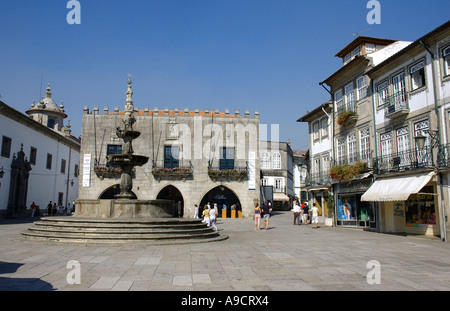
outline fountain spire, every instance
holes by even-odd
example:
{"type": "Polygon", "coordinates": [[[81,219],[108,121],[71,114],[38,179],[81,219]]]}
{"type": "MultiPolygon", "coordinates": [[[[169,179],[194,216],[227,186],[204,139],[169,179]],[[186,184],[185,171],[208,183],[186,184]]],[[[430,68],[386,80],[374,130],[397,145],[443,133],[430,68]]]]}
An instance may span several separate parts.
{"type": "Polygon", "coordinates": [[[124,117],[122,121],[124,124],[124,130],[119,127],[116,130],[116,135],[123,140],[122,154],[107,155],[107,160],[109,164],[121,166],[121,181],[120,185],[121,193],[115,197],[118,198],[127,199],[131,199],[135,196],[131,193],[132,188],[132,174],[134,167],[143,165],[147,163],[148,157],[140,155],[135,155],[132,146],[132,141],[140,136],[140,132],[133,130],[133,124],[137,121],[134,117],[134,108],[132,98],[131,83],[131,73],[128,76],[128,84],[127,97],[124,112],[124,117]]]}

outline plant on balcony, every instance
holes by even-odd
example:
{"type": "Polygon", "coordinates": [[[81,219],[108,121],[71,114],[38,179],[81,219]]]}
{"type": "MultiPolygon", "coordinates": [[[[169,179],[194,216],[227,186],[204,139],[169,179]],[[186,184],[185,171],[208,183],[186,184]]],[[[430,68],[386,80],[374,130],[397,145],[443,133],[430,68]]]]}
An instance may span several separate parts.
{"type": "Polygon", "coordinates": [[[241,179],[248,175],[247,170],[243,169],[208,169],[208,174],[211,178],[215,179],[220,178],[232,178],[241,179]]]}
{"type": "Polygon", "coordinates": [[[192,169],[190,168],[155,168],[152,170],[152,174],[156,176],[173,175],[188,175],[192,174],[192,169]]]}
{"type": "Polygon", "coordinates": [[[343,125],[347,120],[353,116],[354,116],[357,114],[353,111],[348,111],[344,110],[344,111],[340,113],[338,117],[337,122],[339,125],[343,125]]]}
{"type": "Polygon", "coordinates": [[[363,162],[356,162],[352,165],[347,164],[339,165],[335,166],[331,168],[330,173],[331,178],[341,181],[348,181],[352,179],[357,175],[363,172],[367,169],[367,164],[363,162]]]}

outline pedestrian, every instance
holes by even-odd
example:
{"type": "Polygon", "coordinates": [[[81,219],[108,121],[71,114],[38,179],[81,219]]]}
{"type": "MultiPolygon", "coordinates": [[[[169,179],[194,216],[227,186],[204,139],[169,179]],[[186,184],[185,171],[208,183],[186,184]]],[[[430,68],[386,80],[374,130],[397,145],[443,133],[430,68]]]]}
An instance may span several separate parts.
{"type": "Polygon", "coordinates": [[[195,203],[194,208],[194,218],[197,218],[195,219],[199,218],[198,215],[198,207],[195,203]]]}
{"type": "Polygon", "coordinates": [[[67,216],[71,214],[71,206],[69,202],[68,205],[66,207],[65,212],[66,217],[67,216]]]}
{"type": "Polygon", "coordinates": [[[261,208],[260,208],[258,203],[256,203],[255,206],[254,213],[255,213],[254,217],[255,223],[255,230],[260,230],[261,212],[261,208]]]}
{"type": "Polygon", "coordinates": [[[319,210],[315,203],[313,203],[313,206],[310,211],[311,212],[312,220],[313,227],[311,228],[317,228],[319,212],[319,210]]]}
{"type": "Polygon", "coordinates": [[[50,216],[52,215],[52,202],[51,200],[47,206],[47,215],[50,216]]]}
{"type": "Polygon", "coordinates": [[[309,208],[307,203],[305,200],[305,204],[303,210],[303,220],[305,225],[309,224],[308,223],[309,208]]]}
{"type": "Polygon", "coordinates": [[[213,204],[215,205],[215,208],[209,210],[209,214],[210,226],[213,227],[214,231],[218,231],[216,223],[216,219],[217,209],[216,210],[217,204],[213,204]]]}
{"type": "Polygon", "coordinates": [[[293,211],[293,216],[294,218],[293,225],[300,225],[300,211],[301,213],[300,207],[297,201],[294,202],[293,211]]]}
{"type": "Polygon", "coordinates": [[[52,215],[57,215],[58,208],[56,202],[53,204],[52,213],[52,215]]]}
{"type": "Polygon", "coordinates": [[[31,217],[35,217],[34,216],[36,209],[36,205],[34,201],[33,201],[30,207],[31,213],[31,217]]]}
{"type": "Polygon", "coordinates": [[[261,208],[263,212],[263,218],[264,222],[265,230],[268,230],[270,214],[272,210],[271,206],[270,205],[269,206],[267,201],[265,201],[261,208]]]}
{"type": "Polygon", "coordinates": [[[209,209],[207,205],[206,204],[203,210],[202,217],[203,215],[203,222],[204,222],[208,225],[206,226],[210,226],[209,212],[210,208],[209,209]]]}

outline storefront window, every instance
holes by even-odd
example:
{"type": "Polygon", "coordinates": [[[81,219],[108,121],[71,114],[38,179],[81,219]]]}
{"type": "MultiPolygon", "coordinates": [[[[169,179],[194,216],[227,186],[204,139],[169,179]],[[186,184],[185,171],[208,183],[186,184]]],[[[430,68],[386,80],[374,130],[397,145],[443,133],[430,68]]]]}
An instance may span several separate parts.
{"type": "Polygon", "coordinates": [[[354,195],[338,195],[338,220],[340,224],[345,225],[357,226],[366,227],[375,227],[375,208],[373,202],[361,202],[361,194],[356,194],[354,195]]]}
{"type": "Polygon", "coordinates": [[[355,196],[338,196],[338,219],[341,220],[349,220],[356,219],[356,205],[355,196]]]}
{"type": "Polygon", "coordinates": [[[411,195],[406,203],[406,226],[411,227],[430,227],[436,225],[436,215],[434,199],[433,195],[431,195],[433,192],[433,186],[430,186],[422,188],[421,192],[430,194],[415,194],[411,195]]]}

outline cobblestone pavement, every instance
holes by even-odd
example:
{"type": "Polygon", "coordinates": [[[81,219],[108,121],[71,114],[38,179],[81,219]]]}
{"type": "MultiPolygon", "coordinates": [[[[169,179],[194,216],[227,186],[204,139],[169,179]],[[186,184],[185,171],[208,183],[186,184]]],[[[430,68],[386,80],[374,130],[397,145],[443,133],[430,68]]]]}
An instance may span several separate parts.
{"type": "Polygon", "coordinates": [[[32,223],[0,220],[0,290],[17,290],[40,291],[47,290],[70,291],[148,291],[207,291],[316,291],[320,290],[341,291],[395,291],[450,290],[450,244],[434,238],[382,234],[347,228],[329,228],[322,225],[316,230],[310,225],[292,225],[292,214],[288,212],[277,212],[270,218],[269,230],[255,231],[252,219],[218,219],[219,232],[230,237],[225,241],[180,245],[154,246],[146,244],[131,244],[120,246],[90,246],[55,244],[27,240],[19,234],[32,223]],[[68,284],[68,275],[74,276],[75,266],[66,266],[71,259],[80,263],[80,284],[68,284]],[[379,266],[370,265],[371,261],[379,262],[379,266]]]}

